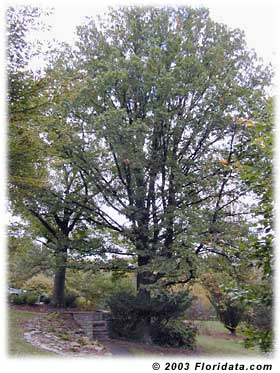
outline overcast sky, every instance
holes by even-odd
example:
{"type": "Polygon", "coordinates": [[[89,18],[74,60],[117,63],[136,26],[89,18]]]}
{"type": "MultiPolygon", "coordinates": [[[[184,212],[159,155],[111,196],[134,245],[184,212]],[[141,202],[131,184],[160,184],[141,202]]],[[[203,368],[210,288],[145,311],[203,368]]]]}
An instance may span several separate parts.
{"type": "MultiPolygon", "coordinates": [[[[204,6],[209,8],[211,17],[216,21],[224,23],[232,27],[244,30],[248,46],[255,49],[258,55],[263,58],[266,63],[271,62],[275,65],[276,61],[277,17],[279,21],[278,4],[278,0],[257,1],[241,0],[226,0],[222,1],[206,0],[170,1],[154,1],[144,0],[140,1],[110,0],[88,1],[82,0],[74,1],[52,0],[46,1],[42,0],[38,0],[33,3],[55,7],[55,14],[46,21],[52,25],[52,31],[48,34],[48,38],[54,38],[72,43],[74,39],[75,27],[83,22],[86,16],[93,16],[103,13],[109,5],[129,5],[133,4],[142,5],[181,5],[204,6]]],[[[29,0],[8,1],[8,4],[26,4],[31,2],[29,0]]]]}

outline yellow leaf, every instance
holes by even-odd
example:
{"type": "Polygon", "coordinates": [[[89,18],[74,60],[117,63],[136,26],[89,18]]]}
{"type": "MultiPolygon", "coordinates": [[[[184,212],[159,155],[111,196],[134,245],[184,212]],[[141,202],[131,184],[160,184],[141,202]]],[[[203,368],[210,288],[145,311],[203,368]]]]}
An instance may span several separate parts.
{"type": "Polygon", "coordinates": [[[241,124],[240,125],[244,124],[244,122],[245,120],[241,118],[237,118],[236,120],[237,124],[241,124]]]}
{"type": "Polygon", "coordinates": [[[218,161],[223,165],[228,165],[228,161],[224,159],[218,161]]]}
{"type": "Polygon", "coordinates": [[[251,120],[245,120],[244,123],[247,127],[252,127],[256,124],[251,120]]]}

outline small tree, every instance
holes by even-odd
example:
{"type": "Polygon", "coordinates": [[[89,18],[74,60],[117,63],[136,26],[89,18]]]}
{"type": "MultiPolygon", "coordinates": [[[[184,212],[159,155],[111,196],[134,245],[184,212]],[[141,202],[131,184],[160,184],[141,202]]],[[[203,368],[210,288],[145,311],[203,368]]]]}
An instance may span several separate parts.
{"type": "Polygon", "coordinates": [[[242,319],[244,312],[244,305],[238,299],[234,298],[231,294],[223,285],[227,283],[228,286],[233,286],[234,281],[230,276],[225,273],[207,273],[202,276],[202,280],[205,287],[208,291],[209,299],[211,303],[215,309],[220,320],[229,331],[234,335],[236,334],[236,329],[238,325],[242,319]]]}

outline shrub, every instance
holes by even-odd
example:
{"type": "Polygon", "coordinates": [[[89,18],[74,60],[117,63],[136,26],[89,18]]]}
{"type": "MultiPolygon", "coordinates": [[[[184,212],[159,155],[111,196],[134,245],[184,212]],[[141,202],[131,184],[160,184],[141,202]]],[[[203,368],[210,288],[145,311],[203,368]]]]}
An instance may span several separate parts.
{"type": "Polygon", "coordinates": [[[158,323],[153,324],[151,331],[152,340],[155,344],[159,345],[175,347],[187,347],[193,349],[195,345],[195,339],[197,331],[197,327],[190,323],[186,324],[180,320],[172,320],[165,324],[163,323],[158,324],[158,323]]]}
{"type": "Polygon", "coordinates": [[[142,324],[141,320],[139,320],[139,314],[136,310],[137,304],[136,296],[130,293],[119,293],[114,295],[109,298],[108,302],[111,312],[111,317],[109,323],[109,330],[111,337],[115,338],[136,339],[140,339],[142,324]]]}
{"type": "Polygon", "coordinates": [[[37,302],[38,298],[37,294],[35,293],[29,292],[31,293],[26,293],[26,298],[25,296],[26,304],[30,305],[34,305],[37,302]]]}
{"type": "Polygon", "coordinates": [[[76,298],[75,303],[78,308],[82,310],[89,311],[94,311],[96,308],[94,304],[85,298],[80,296],[76,298]]]}
{"type": "Polygon", "coordinates": [[[215,308],[218,314],[220,320],[229,331],[233,334],[235,334],[237,326],[238,326],[242,319],[244,311],[244,306],[230,300],[229,301],[225,301],[224,303],[215,304],[215,308]]]}
{"type": "Polygon", "coordinates": [[[43,302],[45,304],[49,304],[51,302],[51,298],[45,294],[43,294],[40,298],[40,302],[43,302]]]}
{"type": "Polygon", "coordinates": [[[24,304],[33,305],[37,302],[38,298],[37,294],[32,292],[27,292],[25,293],[20,294],[12,296],[12,303],[17,304],[15,305],[20,305],[24,304]]]}
{"type": "Polygon", "coordinates": [[[17,294],[12,298],[12,302],[16,305],[19,305],[26,304],[26,294],[24,293],[22,294],[17,294]]]}
{"type": "Polygon", "coordinates": [[[45,294],[49,296],[51,295],[53,287],[53,280],[50,278],[42,274],[37,274],[39,275],[34,276],[25,282],[24,287],[26,289],[36,293],[39,295],[41,294],[45,294]]]}
{"type": "Polygon", "coordinates": [[[75,308],[77,307],[76,303],[77,295],[76,295],[72,293],[66,293],[64,299],[64,301],[65,307],[70,308],[75,308]]]}
{"type": "Polygon", "coordinates": [[[15,294],[8,294],[8,302],[10,303],[14,303],[15,297],[17,297],[17,295],[15,294]]]}
{"type": "Polygon", "coordinates": [[[184,312],[186,308],[190,305],[191,299],[187,293],[179,293],[171,294],[166,292],[162,292],[152,297],[143,289],[136,295],[129,293],[121,293],[113,295],[109,300],[108,303],[111,310],[111,317],[109,327],[111,337],[139,340],[146,342],[152,342],[151,329],[153,325],[158,325],[164,322],[168,322],[170,319],[174,319],[184,312]]]}
{"type": "Polygon", "coordinates": [[[245,338],[244,341],[245,347],[249,348],[258,345],[262,352],[268,352],[272,350],[273,346],[273,330],[272,309],[272,305],[267,304],[264,299],[263,304],[255,304],[246,314],[244,319],[246,323],[242,326],[241,330],[245,338]]]}

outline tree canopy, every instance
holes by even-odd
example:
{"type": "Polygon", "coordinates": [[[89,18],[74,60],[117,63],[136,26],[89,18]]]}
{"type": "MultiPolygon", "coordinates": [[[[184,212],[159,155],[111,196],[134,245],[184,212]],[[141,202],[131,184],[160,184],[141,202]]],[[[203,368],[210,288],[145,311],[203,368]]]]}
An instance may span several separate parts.
{"type": "MultiPolygon", "coordinates": [[[[63,109],[71,128],[79,131],[79,135],[67,142],[67,153],[69,158],[82,173],[87,191],[92,193],[92,198],[83,207],[91,212],[89,219],[97,225],[119,233],[133,245],[132,251],[138,258],[138,286],[159,283],[163,286],[190,280],[195,274],[195,251],[199,252],[213,246],[210,242],[228,244],[236,225],[231,218],[249,212],[244,203],[244,196],[250,193],[251,187],[242,182],[237,169],[239,164],[247,154],[247,145],[252,139],[252,128],[264,109],[265,90],[270,80],[270,71],[258,64],[254,54],[247,49],[242,32],[211,21],[207,9],[177,8],[137,8],[133,7],[115,10],[97,24],[93,21],[77,29],[79,38],[75,49],[65,51],[57,61],[58,66],[64,66],[63,75],[77,77],[77,82],[73,83],[71,99],[64,102],[63,109]]],[[[60,136],[68,137],[67,133],[61,129],[60,136]]]]}

